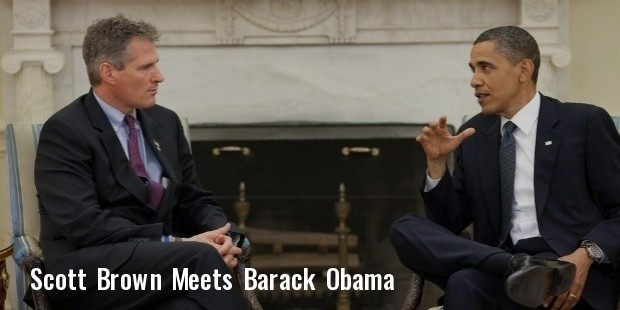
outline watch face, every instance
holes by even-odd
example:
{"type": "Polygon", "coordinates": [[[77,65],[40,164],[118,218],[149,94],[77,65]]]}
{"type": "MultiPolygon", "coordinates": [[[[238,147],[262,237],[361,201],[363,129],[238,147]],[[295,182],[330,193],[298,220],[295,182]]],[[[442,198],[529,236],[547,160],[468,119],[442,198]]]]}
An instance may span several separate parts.
{"type": "Polygon", "coordinates": [[[598,260],[602,258],[602,252],[598,247],[594,246],[590,246],[586,249],[588,249],[588,251],[593,257],[594,258],[598,260]]]}

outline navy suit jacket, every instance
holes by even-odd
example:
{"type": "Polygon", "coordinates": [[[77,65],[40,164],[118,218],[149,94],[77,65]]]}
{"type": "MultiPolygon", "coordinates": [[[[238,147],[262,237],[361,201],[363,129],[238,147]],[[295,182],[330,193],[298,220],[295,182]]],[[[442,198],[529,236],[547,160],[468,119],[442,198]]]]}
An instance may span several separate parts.
{"type": "MultiPolygon", "coordinates": [[[[598,309],[604,309],[616,299],[617,289],[612,269],[617,271],[620,260],[620,136],[609,115],[604,109],[589,104],[565,103],[542,95],[538,121],[534,165],[534,189],[538,224],[541,235],[559,257],[572,253],[584,239],[591,240],[601,247],[612,265],[591,267],[583,297],[598,309]]],[[[499,171],[500,117],[479,114],[462,125],[458,132],[471,127],[476,128],[476,133],[464,141],[455,153],[455,166],[451,176],[448,172],[433,190],[423,194],[426,204],[427,217],[457,234],[473,222],[473,240],[492,246],[498,246],[500,238],[500,175],[499,171]]]]}
{"type": "MultiPolygon", "coordinates": [[[[46,272],[52,274],[67,273],[69,269],[84,269],[87,274],[95,272],[98,267],[105,267],[113,271],[130,257],[139,242],[160,242],[163,234],[187,237],[223,226],[228,222],[222,210],[214,200],[212,193],[203,190],[199,183],[191,153],[178,116],[170,110],[157,105],[151,108],[136,111],[147,142],[162,165],[163,176],[170,180],[159,208],[155,208],[150,204],[147,188],[133,171],[117,136],[91,91],[57,112],[46,121],[41,132],[35,164],[35,181],[40,204],[41,224],[40,241],[45,257],[46,272]]],[[[80,292],[66,290],[56,292],[55,299],[65,299],[80,292]]],[[[159,259],[157,253],[153,253],[154,259],[159,259]]],[[[87,280],[86,286],[95,284],[87,280]]]]}

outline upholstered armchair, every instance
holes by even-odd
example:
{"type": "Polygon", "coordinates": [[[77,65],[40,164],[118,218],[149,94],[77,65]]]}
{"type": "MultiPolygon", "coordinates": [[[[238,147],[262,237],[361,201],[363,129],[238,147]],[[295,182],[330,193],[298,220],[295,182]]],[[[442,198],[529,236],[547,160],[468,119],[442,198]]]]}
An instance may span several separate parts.
{"type": "MultiPolygon", "coordinates": [[[[22,300],[29,286],[28,272],[33,268],[38,268],[44,255],[38,243],[39,229],[39,218],[34,177],[34,163],[37,143],[42,124],[9,124],[5,130],[8,165],[9,187],[12,220],[13,246],[13,258],[17,266],[15,273],[16,290],[18,303],[17,308],[21,310],[25,309],[26,305],[22,300]]],[[[38,303],[34,304],[35,309],[50,309],[48,298],[36,299],[38,303]]]]}
{"type": "MultiPolygon", "coordinates": [[[[13,259],[18,267],[15,273],[17,298],[18,302],[17,309],[21,310],[26,309],[26,304],[21,298],[29,300],[29,304],[37,310],[53,309],[44,290],[36,291],[30,289],[30,269],[43,267],[44,255],[38,243],[40,227],[38,208],[38,204],[34,182],[34,162],[39,135],[42,124],[9,124],[6,129],[6,137],[12,225],[13,241],[13,259]]],[[[252,291],[243,290],[245,264],[250,256],[250,246],[243,246],[236,271],[243,293],[253,310],[263,309],[252,291]]],[[[183,120],[186,137],[189,137],[189,128],[187,124],[187,120],[183,120]]]]}

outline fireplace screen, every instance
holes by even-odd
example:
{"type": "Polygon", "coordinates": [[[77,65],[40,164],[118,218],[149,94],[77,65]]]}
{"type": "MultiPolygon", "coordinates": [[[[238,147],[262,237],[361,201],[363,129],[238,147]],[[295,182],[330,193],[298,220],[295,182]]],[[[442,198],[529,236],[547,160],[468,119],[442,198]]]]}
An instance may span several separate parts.
{"type": "MultiPolygon", "coordinates": [[[[350,289],[347,296],[353,309],[384,309],[388,307],[398,308],[404,299],[410,272],[400,264],[389,242],[388,233],[392,222],[408,213],[424,214],[419,188],[426,169],[425,155],[421,147],[414,139],[424,125],[414,124],[253,124],[249,125],[200,125],[191,127],[192,148],[201,182],[204,188],[215,193],[216,198],[231,220],[238,222],[240,218],[233,205],[241,199],[249,203],[249,213],[243,221],[247,227],[286,232],[314,232],[335,235],[339,222],[334,209],[334,203],[343,197],[351,206],[345,222],[356,247],[348,249],[360,261],[349,268],[351,273],[394,275],[394,290],[355,291],[350,289]],[[240,183],[244,187],[240,193],[240,183]],[[339,189],[344,186],[344,193],[339,189]]],[[[306,307],[334,308],[339,292],[287,293],[266,292],[258,291],[259,300],[267,307],[281,309],[306,307]]],[[[252,245],[252,252],[257,255],[273,251],[273,246],[252,245]]],[[[302,270],[287,270],[283,272],[298,273],[302,270]]]]}

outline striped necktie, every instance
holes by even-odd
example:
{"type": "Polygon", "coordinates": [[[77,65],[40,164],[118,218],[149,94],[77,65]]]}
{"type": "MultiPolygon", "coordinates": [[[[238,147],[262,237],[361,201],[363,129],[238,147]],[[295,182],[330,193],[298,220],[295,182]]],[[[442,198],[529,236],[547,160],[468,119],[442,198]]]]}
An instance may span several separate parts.
{"type": "Polygon", "coordinates": [[[509,121],[504,125],[504,133],[501,140],[499,156],[501,193],[501,223],[500,230],[501,234],[500,239],[500,246],[505,245],[511,228],[512,209],[514,200],[514,189],[516,158],[516,142],[513,133],[517,127],[513,122],[509,121]]]}
{"type": "Polygon", "coordinates": [[[151,179],[146,171],[145,166],[140,155],[140,151],[138,141],[138,132],[135,126],[136,119],[131,115],[126,115],[123,121],[128,129],[128,148],[129,160],[132,168],[139,178],[146,183],[151,202],[155,208],[159,207],[162,198],[165,191],[164,187],[158,182],[151,179]]]}

